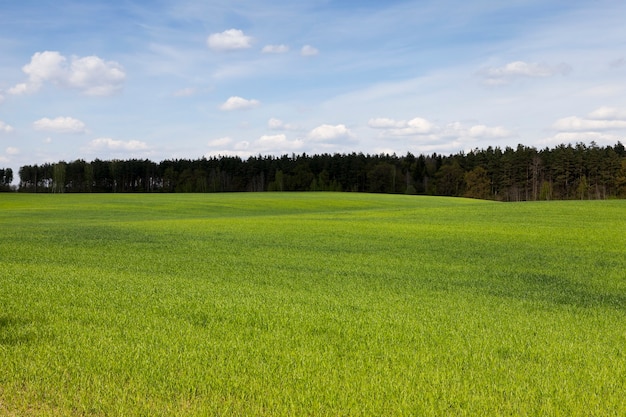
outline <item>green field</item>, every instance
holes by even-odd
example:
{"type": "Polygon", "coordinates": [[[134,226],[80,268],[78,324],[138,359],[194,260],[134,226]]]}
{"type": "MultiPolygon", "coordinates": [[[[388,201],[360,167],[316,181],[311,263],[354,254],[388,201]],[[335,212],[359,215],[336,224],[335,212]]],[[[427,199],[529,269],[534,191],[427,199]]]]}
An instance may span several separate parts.
{"type": "Polygon", "coordinates": [[[294,193],[99,195],[44,195],[4,193],[0,195],[0,415],[44,415],[161,416],[179,415],[328,416],[465,415],[626,416],[626,201],[503,203],[464,199],[343,193],[294,193]]]}

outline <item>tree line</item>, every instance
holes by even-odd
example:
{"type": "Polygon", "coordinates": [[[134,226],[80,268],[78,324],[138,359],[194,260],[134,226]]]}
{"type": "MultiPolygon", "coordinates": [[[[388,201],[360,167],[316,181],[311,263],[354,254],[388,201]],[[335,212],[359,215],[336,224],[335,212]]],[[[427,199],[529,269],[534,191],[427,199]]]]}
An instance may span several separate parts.
{"type": "Polygon", "coordinates": [[[0,168],[0,191],[11,191],[11,184],[13,180],[13,170],[10,168],[0,168]]]}
{"type": "MultiPolygon", "coordinates": [[[[309,155],[253,156],[246,159],[230,156],[195,159],[164,160],[158,163],[146,159],[75,161],[23,166],[19,169],[19,191],[53,193],[76,192],[191,192],[336,191],[419,194],[466,197],[507,201],[565,199],[591,199],[626,198],[626,148],[619,142],[614,146],[602,147],[593,142],[589,145],[582,143],[563,145],[542,149],[520,145],[516,147],[478,149],[446,156],[435,153],[428,155],[366,155],[362,153],[309,155]]],[[[0,170],[6,189],[12,180],[12,171],[0,170]]]]}

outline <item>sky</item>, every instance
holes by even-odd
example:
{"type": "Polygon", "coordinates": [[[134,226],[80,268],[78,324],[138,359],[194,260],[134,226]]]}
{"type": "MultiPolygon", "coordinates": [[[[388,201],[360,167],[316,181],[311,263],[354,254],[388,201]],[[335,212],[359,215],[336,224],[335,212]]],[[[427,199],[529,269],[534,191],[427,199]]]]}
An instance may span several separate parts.
{"type": "Polygon", "coordinates": [[[328,0],[222,0],[202,1],[180,0],[0,0],[0,168],[13,168],[16,179],[19,166],[80,159],[194,159],[224,155],[240,156],[339,153],[450,154],[480,148],[525,145],[540,148],[594,141],[602,146],[626,142],[626,3],[621,0],[506,0],[388,0],[384,1],[328,0]]]}

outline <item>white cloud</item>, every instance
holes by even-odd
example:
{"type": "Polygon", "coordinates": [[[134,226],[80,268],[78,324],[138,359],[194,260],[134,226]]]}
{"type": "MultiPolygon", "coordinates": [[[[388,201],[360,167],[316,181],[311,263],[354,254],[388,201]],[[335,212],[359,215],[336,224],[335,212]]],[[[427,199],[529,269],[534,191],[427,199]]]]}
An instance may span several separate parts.
{"type": "Polygon", "coordinates": [[[17,148],[13,147],[7,147],[5,151],[6,154],[9,155],[18,155],[20,152],[21,151],[17,148]]]}
{"type": "Polygon", "coordinates": [[[284,123],[282,120],[276,118],[272,118],[268,120],[268,128],[272,130],[297,130],[298,128],[297,126],[289,124],[284,123]]]}
{"type": "Polygon", "coordinates": [[[557,75],[566,75],[571,71],[571,67],[567,64],[563,63],[555,66],[551,66],[540,63],[529,63],[522,61],[515,61],[500,67],[491,67],[481,70],[478,74],[484,78],[484,83],[488,85],[499,85],[508,84],[520,78],[540,78],[551,77],[557,75]]]}
{"type": "Polygon", "coordinates": [[[301,148],[304,144],[303,140],[298,139],[291,141],[288,140],[285,134],[279,134],[277,135],[265,135],[261,136],[255,144],[264,152],[270,151],[283,152],[297,150],[301,148]]]}
{"type": "Polygon", "coordinates": [[[626,110],[618,109],[610,107],[603,106],[589,113],[588,118],[596,120],[626,120],[626,110]]]}
{"type": "Polygon", "coordinates": [[[213,150],[206,153],[203,155],[207,158],[212,158],[214,157],[219,159],[225,156],[231,156],[235,157],[236,156],[245,159],[253,155],[254,154],[246,150],[239,150],[241,151],[224,149],[222,150],[213,150]]]}
{"type": "Polygon", "coordinates": [[[236,29],[230,29],[223,32],[211,34],[207,39],[207,44],[210,49],[217,51],[224,51],[244,49],[250,48],[252,45],[253,38],[244,34],[243,31],[236,29]]]}
{"type": "Polygon", "coordinates": [[[282,130],[284,124],[281,120],[274,118],[272,118],[268,120],[268,127],[273,130],[282,130]]]}
{"type": "Polygon", "coordinates": [[[20,95],[30,93],[37,91],[41,87],[41,83],[37,83],[33,82],[31,84],[23,83],[16,84],[16,85],[10,88],[9,87],[8,93],[14,95],[20,95]]]}
{"type": "Polygon", "coordinates": [[[64,68],[66,65],[66,58],[56,51],[36,52],[31,58],[30,63],[22,67],[22,70],[29,78],[28,82],[18,84],[8,90],[9,94],[17,95],[36,92],[40,89],[44,82],[49,81],[56,83],[67,78],[66,70],[64,68]]]}
{"type": "Polygon", "coordinates": [[[86,95],[99,96],[105,96],[110,95],[121,89],[122,84],[125,79],[125,73],[121,66],[115,62],[106,62],[96,56],[89,56],[82,58],[72,58],[72,61],[68,78],[69,85],[80,90],[86,95]]]}
{"type": "Polygon", "coordinates": [[[588,143],[594,141],[599,144],[613,145],[624,138],[622,136],[604,132],[560,132],[556,134],[538,141],[539,144],[543,146],[553,146],[561,144],[567,144],[583,142],[588,143]]]}
{"type": "Polygon", "coordinates": [[[13,131],[14,129],[13,127],[9,125],[2,121],[0,121],[0,132],[9,133],[13,131]]]}
{"type": "Polygon", "coordinates": [[[223,137],[208,142],[208,146],[215,147],[221,147],[229,145],[232,141],[233,140],[229,137],[223,137]]]}
{"type": "Polygon", "coordinates": [[[392,136],[407,136],[431,134],[437,129],[436,126],[427,120],[419,117],[417,117],[408,121],[402,120],[397,120],[386,118],[369,119],[368,126],[375,129],[384,129],[386,133],[392,136]]]}
{"type": "Polygon", "coordinates": [[[406,125],[398,129],[393,129],[394,134],[401,135],[429,134],[434,132],[436,130],[436,126],[427,120],[419,117],[409,120],[406,125]]]}
{"type": "Polygon", "coordinates": [[[0,104],[2,104],[5,100],[5,99],[4,95],[0,94],[0,104]]]}
{"type": "Polygon", "coordinates": [[[554,130],[570,132],[575,131],[600,131],[605,130],[626,129],[626,120],[599,120],[587,119],[574,116],[558,119],[553,125],[554,130]]]}
{"type": "Polygon", "coordinates": [[[552,128],[561,132],[592,132],[618,130],[626,129],[626,110],[603,106],[589,113],[586,118],[576,116],[572,116],[559,119],[553,124],[552,128]]]}
{"type": "Polygon", "coordinates": [[[316,48],[310,45],[306,45],[301,48],[301,52],[300,52],[302,56],[314,56],[319,54],[319,50],[316,48]]]}
{"type": "Polygon", "coordinates": [[[89,144],[89,148],[93,150],[100,150],[127,151],[133,151],[144,150],[148,149],[148,145],[144,142],[139,141],[135,140],[126,141],[116,140],[109,138],[100,138],[92,140],[89,144]]]}
{"type": "Polygon", "coordinates": [[[257,142],[258,144],[267,143],[271,144],[274,143],[282,143],[286,141],[287,139],[285,134],[280,134],[276,135],[265,135],[261,136],[257,142]]]}
{"type": "Polygon", "coordinates": [[[476,125],[469,128],[467,132],[470,137],[475,138],[503,138],[515,136],[512,132],[504,128],[499,126],[495,127],[490,127],[483,125],[476,125]]]}
{"type": "Polygon", "coordinates": [[[400,128],[406,125],[406,121],[397,121],[392,119],[386,118],[377,118],[373,119],[369,119],[368,126],[375,129],[383,129],[396,128],[400,128]]]}
{"type": "Polygon", "coordinates": [[[84,133],[86,130],[85,124],[80,120],[69,117],[58,117],[54,119],[44,118],[34,121],[33,126],[35,130],[43,131],[47,131],[59,133],[84,133]]]}
{"type": "Polygon", "coordinates": [[[551,127],[558,132],[554,135],[542,140],[542,144],[558,144],[563,143],[586,142],[594,141],[598,143],[613,144],[620,140],[623,140],[623,136],[626,131],[626,110],[603,106],[589,113],[587,117],[571,116],[559,119],[551,127]]]}
{"type": "Polygon", "coordinates": [[[436,133],[430,137],[434,138],[448,140],[452,140],[459,144],[459,145],[468,142],[472,142],[483,139],[499,139],[516,137],[517,134],[503,127],[499,126],[492,127],[484,125],[476,125],[468,126],[458,122],[452,122],[441,128],[438,127],[435,129],[436,133]]]}
{"type": "Polygon", "coordinates": [[[120,64],[113,61],[105,61],[96,56],[78,57],[72,57],[69,66],[67,62],[67,58],[55,51],[36,52],[32,57],[30,63],[21,68],[28,77],[26,82],[17,84],[8,90],[9,94],[18,95],[37,92],[47,82],[63,88],[76,89],[87,95],[98,96],[104,96],[113,94],[122,88],[126,75],[120,64]]]}
{"type": "Polygon", "coordinates": [[[516,134],[503,127],[499,126],[492,127],[480,124],[476,125],[468,126],[458,122],[449,123],[443,126],[439,126],[422,117],[417,117],[407,121],[384,118],[371,119],[368,124],[370,128],[382,130],[382,137],[402,138],[407,137],[411,138],[422,143],[441,145],[444,141],[448,141],[452,145],[459,147],[466,142],[473,142],[478,139],[495,139],[515,137],[516,134]]]}
{"type": "Polygon", "coordinates": [[[289,47],[283,44],[279,45],[267,45],[262,49],[262,53],[276,54],[280,54],[285,53],[289,51],[289,47]]]}
{"type": "Polygon", "coordinates": [[[211,156],[226,155],[236,155],[242,157],[250,156],[254,154],[265,153],[277,154],[282,153],[296,151],[300,149],[305,145],[302,139],[289,140],[285,134],[277,134],[275,135],[263,135],[253,142],[245,141],[234,142],[230,137],[224,137],[209,142],[209,146],[213,149],[205,155],[211,156]]]}
{"type": "Polygon", "coordinates": [[[231,97],[224,103],[220,107],[220,109],[226,111],[239,110],[248,109],[260,106],[260,101],[253,99],[246,99],[236,96],[231,97]]]}
{"type": "Polygon", "coordinates": [[[324,124],[315,128],[308,134],[308,138],[314,141],[325,142],[333,141],[339,139],[344,139],[351,138],[354,136],[350,130],[346,126],[342,124],[336,125],[332,125],[324,124]]]}

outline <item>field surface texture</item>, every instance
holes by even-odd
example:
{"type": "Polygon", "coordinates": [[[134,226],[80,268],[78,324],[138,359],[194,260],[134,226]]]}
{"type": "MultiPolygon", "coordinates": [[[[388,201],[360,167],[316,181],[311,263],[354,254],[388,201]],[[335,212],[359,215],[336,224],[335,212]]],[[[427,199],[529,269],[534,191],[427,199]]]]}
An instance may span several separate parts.
{"type": "Polygon", "coordinates": [[[241,194],[64,195],[0,194],[0,415],[19,416],[163,416],[178,415],[330,416],[463,415],[626,416],[626,201],[500,203],[466,199],[342,193],[249,193],[241,194]]]}

